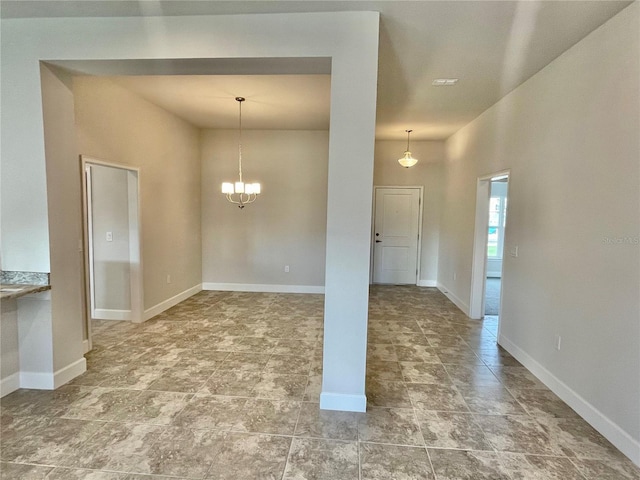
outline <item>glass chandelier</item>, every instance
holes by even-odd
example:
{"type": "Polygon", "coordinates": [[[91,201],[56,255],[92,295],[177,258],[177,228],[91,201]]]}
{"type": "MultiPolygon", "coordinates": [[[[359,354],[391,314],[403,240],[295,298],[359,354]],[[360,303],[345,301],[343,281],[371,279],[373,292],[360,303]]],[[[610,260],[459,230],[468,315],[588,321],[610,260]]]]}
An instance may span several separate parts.
{"type": "Polygon", "coordinates": [[[236,97],[235,99],[239,104],[239,127],[238,154],[239,180],[234,183],[230,182],[226,182],[222,183],[222,192],[230,203],[237,204],[240,209],[243,209],[245,205],[254,202],[261,191],[260,183],[244,183],[242,175],[242,103],[246,99],[242,97],[236,97]]]}
{"type": "Polygon", "coordinates": [[[408,168],[414,166],[418,161],[418,159],[413,158],[411,153],[409,149],[409,136],[412,130],[405,130],[407,133],[407,147],[403,157],[401,157],[398,161],[402,167],[408,168]]]}

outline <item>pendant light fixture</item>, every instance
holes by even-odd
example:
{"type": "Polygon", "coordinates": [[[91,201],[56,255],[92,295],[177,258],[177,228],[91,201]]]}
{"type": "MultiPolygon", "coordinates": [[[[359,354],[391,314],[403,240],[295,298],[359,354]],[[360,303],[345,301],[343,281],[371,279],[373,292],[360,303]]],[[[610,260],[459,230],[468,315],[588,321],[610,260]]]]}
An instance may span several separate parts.
{"type": "Polygon", "coordinates": [[[418,161],[418,159],[413,158],[411,153],[409,149],[409,137],[412,130],[405,130],[407,133],[407,147],[403,157],[397,160],[401,166],[407,168],[414,166],[418,161]]]}
{"type": "Polygon", "coordinates": [[[222,185],[222,192],[230,203],[237,204],[240,209],[244,208],[246,204],[253,203],[261,192],[261,188],[260,183],[244,183],[242,175],[242,103],[246,99],[242,97],[235,98],[239,105],[239,126],[238,149],[239,180],[234,183],[225,181],[222,185]]]}

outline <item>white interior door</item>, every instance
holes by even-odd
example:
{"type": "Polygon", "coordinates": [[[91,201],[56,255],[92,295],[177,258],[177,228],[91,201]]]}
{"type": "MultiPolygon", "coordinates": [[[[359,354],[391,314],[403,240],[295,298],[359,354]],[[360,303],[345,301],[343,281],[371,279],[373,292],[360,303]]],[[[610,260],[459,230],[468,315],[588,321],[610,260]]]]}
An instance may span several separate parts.
{"type": "Polygon", "coordinates": [[[396,188],[378,187],[375,191],[374,246],[374,267],[373,282],[388,284],[417,284],[417,277],[418,244],[419,232],[420,188],[396,188]]]}

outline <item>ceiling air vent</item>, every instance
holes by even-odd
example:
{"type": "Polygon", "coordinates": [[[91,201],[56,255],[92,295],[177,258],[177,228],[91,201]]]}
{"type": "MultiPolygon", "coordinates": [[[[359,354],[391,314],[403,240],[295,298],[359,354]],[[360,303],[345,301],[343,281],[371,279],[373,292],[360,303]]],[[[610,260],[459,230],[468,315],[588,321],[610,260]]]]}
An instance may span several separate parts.
{"type": "Polygon", "coordinates": [[[435,86],[452,86],[456,85],[459,79],[457,78],[441,78],[439,79],[435,79],[432,81],[432,85],[435,86]]]}

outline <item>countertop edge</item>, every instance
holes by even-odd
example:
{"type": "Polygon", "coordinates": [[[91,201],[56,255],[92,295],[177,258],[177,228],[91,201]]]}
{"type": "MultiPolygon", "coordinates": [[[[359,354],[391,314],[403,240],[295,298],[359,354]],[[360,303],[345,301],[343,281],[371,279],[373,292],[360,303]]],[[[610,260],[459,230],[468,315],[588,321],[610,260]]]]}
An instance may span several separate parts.
{"type": "Polygon", "coordinates": [[[17,284],[2,284],[2,288],[21,288],[21,290],[16,292],[0,292],[0,300],[7,300],[16,299],[26,295],[46,291],[51,289],[51,285],[39,285],[17,284]]]}

